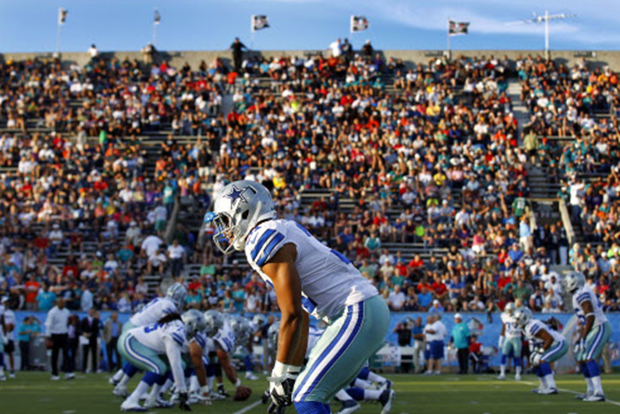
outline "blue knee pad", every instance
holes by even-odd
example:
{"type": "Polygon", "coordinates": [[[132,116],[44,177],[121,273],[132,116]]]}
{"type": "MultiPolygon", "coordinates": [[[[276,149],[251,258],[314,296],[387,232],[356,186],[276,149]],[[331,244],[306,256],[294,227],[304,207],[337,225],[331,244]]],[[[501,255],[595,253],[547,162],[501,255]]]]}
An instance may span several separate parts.
{"type": "Polygon", "coordinates": [[[246,355],[244,362],[245,362],[245,368],[246,372],[248,372],[252,371],[253,366],[252,365],[251,359],[249,355],[246,355]]]}
{"type": "Polygon", "coordinates": [[[306,402],[295,402],[294,404],[298,414],[332,414],[328,404],[324,404],[319,402],[311,401],[306,402]]]}
{"type": "Polygon", "coordinates": [[[508,355],[504,354],[502,354],[501,359],[501,363],[502,365],[506,365],[508,361],[508,355]]]}
{"type": "MultiPolygon", "coordinates": [[[[163,386],[167,380],[168,378],[168,374],[164,375],[160,375],[157,381],[156,382],[158,385],[163,386]]],[[[170,373],[169,373],[170,375],[172,374],[170,373]]]]}
{"type": "Polygon", "coordinates": [[[585,363],[585,365],[589,375],[589,377],[596,377],[600,376],[600,369],[598,365],[595,360],[591,360],[585,363]]]}
{"type": "Polygon", "coordinates": [[[519,358],[514,358],[513,356],[514,363],[516,367],[521,367],[522,363],[520,356],[519,358]]]}
{"type": "Polygon", "coordinates": [[[147,372],[144,376],[142,380],[144,382],[150,386],[154,384],[159,381],[162,376],[153,372],[147,372]]]}
{"type": "Polygon", "coordinates": [[[216,364],[211,363],[213,364],[208,364],[206,367],[206,373],[207,377],[215,377],[216,375],[216,364]]]}
{"type": "Polygon", "coordinates": [[[542,372],[539,366],[535,366],[533,369],[533,373],[534,372],[536,376],[540,377],[544,377],[543,376],[542,372]]]}
{"type": "Polygon", "coordinates": [[[367,367],[363,367],[359,374],[357,378],[358,378],[366,380],[368,379],[370,372],[369,368],[367,367]]]}
{"type": "Polygon", "coordinates": [[[364,399],[364,390],[358,387],[347,388],[346,393],[349,395],[355,400],[359,401],[363,401],[364,399]]]}
{"type": "Polygon", "coordinates": [[[548,363],[545,362],[540,365],[540,369],[542,373],[542,376],[546,376],[552,374],[552,372],[551,368],[548,363]]]}
{"type": "Polygon", "coordinates": [[[138,372],[138,368],[127,362],[123,364],[122,369],[125,375],[126,375],[130,378],[131,378],[138,372]]]}

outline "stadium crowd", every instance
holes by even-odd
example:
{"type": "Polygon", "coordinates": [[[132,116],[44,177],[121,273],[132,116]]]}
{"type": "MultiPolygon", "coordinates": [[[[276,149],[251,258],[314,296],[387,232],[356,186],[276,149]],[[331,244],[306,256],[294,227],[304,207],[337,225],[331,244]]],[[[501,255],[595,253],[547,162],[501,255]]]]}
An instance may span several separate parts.
{"type": "MultiPolygon", "coordinates": [[[[527,164],[535,156],[562,179],[574,171],[579,147],[555,161],[555,152],[543,142],[534,152],[517,147],[517,124],[507,92],[507,76],[516,73],[523,81],[524,99],[533,111],[532,131],[559,135],[566,127],[559,114],[572,112],[557,105],[542,106],[528,95],[564,97],[602,81],[590,75],[556,84],[545,81],[566,72],[527,57],[514,63],[491,56],[432,59],[409,70],[401,61],[375,53],[369,43],[358,56],[338,42],[326,58],[320,54],[288,58],[245,57],[238,72],[231,70],[220,60],[194,68],[174,68],[164,61],[151,65],[96,56],[85,67],[36,60],[0,63],[0,115],[6,128],[0,135],[0,166],[17,169],[0,178],[0,296],[7,296],[10,309],[48,310],[57,296],[65,298],[69,309],[135,311],[150,297],[145,277],[155,274],[179,277],[187,263],[202,263],[199,274],[188,277],[189,306],[230,311],[268,312],[276,309],[274,294],[241,263],[227,263],[199,233],[212,234],[213,228],[197,229],[180,223],[166,232],[177,198],[192,199],[205,210],[224,185],[239,178],[261,181],[272,191],[283,217],[295,219],[354,261],[365,276],[374,280],[394,311],[494,311],[517,298],[530,303],[535,310],[555,311],[562,307],[562,289],[559,276],[548,273],[549,264],[581,261],[585,252],[570,247],[562,225],[531,228],[527,164]],[[386,242],[420,246],[433,254],[405,258],[398,248],[384,249],[386,242]],[[310,205],[302,204],[303,192],[333,189],[310,205]],[[232,110],[224,117],[221,108],[224,94],[232,93],[232,110]],[[340,207],[351,198],[355,205],[350,211],[340,207]]],[[[605,172],[600,156],[611,162],[599,146],[610,145],[611,122],[604,133],[597,122],[589,130],[606,138],[580,152],[598,158],[591,172],[605,172]]],[[[615,206],[593,215],[591,198],[584,195],[584,206],[572,215],[604,223],[615,216],[615,206]]],[[[609,75],[591,102],[592,109],[600,108],[612,85],[609,75]]],[[[619,287],[607,278],[608,310],[618,309],[619,287]]],[[[577,124],[590,122],[580,111],[577,124]]]]}

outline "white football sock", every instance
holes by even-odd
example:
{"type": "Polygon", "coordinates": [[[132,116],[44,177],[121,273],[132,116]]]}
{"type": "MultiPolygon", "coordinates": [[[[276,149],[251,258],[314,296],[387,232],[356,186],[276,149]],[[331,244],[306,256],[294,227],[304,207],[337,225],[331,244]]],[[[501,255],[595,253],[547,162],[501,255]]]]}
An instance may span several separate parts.
{"type": "Polygon", "coordinates": [[[118,385],[119,386],[123,387],[127,387],[127,385],[131,378],[125,374],[124,373],[118,385]]]}
{"type": "Polygon", "coordinates": [[[501,364],[503,365],[500,366],[500,373],[501,375],[505,375],[506,365],[501,364]]]}
{"type": "Polygon", "coordinates": [[[164,384],[160,389],[160,394],[164,394],[166,392],[171,388],[174,383],[173,379],[167,378],[165,383],[164,384]]]}
{"type": "Polygon", "coordinates": [[[149,387],[149,386],[146,382],[142,381],[140,381],[140,382],[136,388],[133,392],[128,398],[127,401],[134,404],[138,404],[140,396],[144,394],[148,391],[149,387]]]}
{"type": "Polygon", "coordinates": [[[112,377],[114,381],[119,382],[122,378],[124,374],[124,371],[121,369],[119,369],[114,375],[113,377],[112,377]]]}
{"type": "Polygon", "coordinates": [[[335,397],[338,401],[342,402],[350,400],[354,400],[345,390],[341,390],[336,393],[335,397]]]}
{"type": "Polygon", "coordinates": [[[592,384],[593,386],[593,391],[597,394],[601,394],[602,396],[603,392],[601,378],[600,376],[595,376],[597,377],[591,377],[592,384]]]}
{"type": "Polygon", "coordinates": [[[543,390],[547,388],[547,383],[545,379],[545,377],[538,377],[540,384],[540,389],[543,390]]]}
{"type": "Polygon", "coordinates": [[[556,388],[556,384],[554,379],[554,375],[553,374],[549,374],[545,376],[544,379],[547,384],[547,388],[556,388]]]}
{"type": "Polygon", "coordinates": [[[368,380],[377,383],[384,383],[388,380],[387,379],[371,371],[369,371],[368,378],[368,380]]]}
{"type": "Polygon", "coordinates": [[[587,389],[588,392],[594,392],[594,385],[591,377],[586,377],[587,389]]]}
{"type": "Polygon", "coordinates": [[[517,366],[516,368],[515,375],[518,376],[521,374],[521,368],[522,370],[521,366],[517,366]]]}
{"type": "Polygon", "coordinates": [[[197,392],[200,390],[200,386],[197,377],[194,375],[193,374],[190,378],[189,383],[190,381],[190,386],[189,388],[190,392],[197,392]]]}
{"type": "Polygon", "coordinates": [[[207,377],[207,384],[210,390],[214,391],[213,384],[214,386],[215,377],[207,377]]]}
{"type": "Polygon", "coordinates": [[[161,389],[162,386],[156,383],[154,383],[148,397],[147,400],[155,401],[159,396],[161,389]]]}
{"type": "Polygon", "coordinates": [[[354,381],[354,385],[352,386],[364,389],[368,389],[368,388],[372,387],[372,383],[368,381],[362,379],[356,378],[354,381]]]}
{"type": "Polygon", "coordinates": [[[364,389],[364,399],[367,400],[379,400],[380,396],[381,395],[383,391],[379,390],[370,390],[366,389],[365,391],[364,389]]]}

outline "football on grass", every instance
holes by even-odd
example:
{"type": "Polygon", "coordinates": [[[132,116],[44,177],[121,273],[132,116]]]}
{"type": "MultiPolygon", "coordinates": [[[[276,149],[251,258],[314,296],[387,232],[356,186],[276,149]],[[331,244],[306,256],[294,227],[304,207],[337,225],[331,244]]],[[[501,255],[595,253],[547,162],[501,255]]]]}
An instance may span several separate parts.
{"type": "Polygon", "coordinates": [[[248,399],[251,396],[252,392],[251,388],[241,385],[236,389],[236,391],[234,397],[235,402],[236,401],[244,401],[248,399]]]}

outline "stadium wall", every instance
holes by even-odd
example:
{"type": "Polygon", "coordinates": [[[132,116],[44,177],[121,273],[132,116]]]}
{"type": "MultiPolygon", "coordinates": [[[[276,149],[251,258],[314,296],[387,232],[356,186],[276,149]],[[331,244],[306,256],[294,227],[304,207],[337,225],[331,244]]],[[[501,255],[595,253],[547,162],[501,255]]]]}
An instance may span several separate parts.
{"type": "MultiPolygon", "coordinates": [[[[551,51],[551,57],[558,63],[563,63],[571,66],[583,58],[595,67],[609,66],[613,68],[620,68],[620,51],[551,51]]],[[[210,65],[217,56],[230,64],[230,51],[224,51],[162,51],[158,52],[161,59],[169,62],[176,67],[180,67],[186,62],[196,68],[203,60],[210,65]]],[[[441,56],[447,52],[439,50],[435,51],[429,50],[383,50],[384,56],[402,59],[408,67],[413,67],[418,63],[428,63],[429,59],[441,56]]],[[[521,56],[542,56],[544,52],[537,50],[456,50],[451,52],[454,58],[461,55],[470,56],[506,56],[513,61],[521,56]]],[[[269,51],[268,50],[251,52],[264,57],[279,57],[302,56],[324,52],[319,50],[289,50],[269,51]]],[[[48,60],[53,58],[53,53],[48,52],[40,53],[6,53],[0,54],[0,61],[19,61],[36,58],[48,60]]],[[[116,57],[120,60],[129,59],[143,61],[144,55],[140,52],[103,52],[99,55],[106,58],[116,57]]],[[[67,52],[62,54],[62,61],[68,63],[73,62],[83,65],[89,62],[90,57],[87,53],[75,52],[67,52]]]]}
{"type": "MultiPolygon", "coordinates": [[[[464,321],[469,325],[472,332],[478,331],[479,335],[479,341],[485,346],[497,348],[497,345],[501,330],[501,322],[499,313],[492,313],[490,319],[488,313],[463,313],[464,321]]],[[[613,332],[611,337],[612,355],[617,355],[611,364],[614,366],[620,366],[620,358],[617,357],[620,346],[620,314],[606,314],[612,326],[613,332]]],[[[415,319],[420,316],[425,325],[429,313],[392,313],[387,341],[393,344],[397,344],[397,336],[393,331],[397,324],[401,322],[408,317],[415,319]]],[[[536,318],[545,321],[552,317],[558,320],[564,326],[568,326],[570,319],[575,315],[567,313],[559,314],[535,314],[536,318]]],[[[26,316],[35,315],[44,325],[47,312],[38,312],[16,311],[17,324],[16,329],[26,316]]],[[[454,324],[454,314],[450,313],[446,313],[442,315],[442,320],[446,327],[449,334],[454,324]]],[[[498,366],[500,362],[500,358],[498,354],[494,354],[491,358],[490,362],[492,366],[498,366]]],[[[124,323],[130,318],[131,314],[119,314],[119,320],[124,323]]],[[[104,311],[100,312],[102,321],[107,320],[111,312],[104,311]]],[[[84,312],[77,312],[80,318],[84,318],[88,315],[84,312]]],[[[448,360],[444,360],[444,365],[448,364],[448,360]]]]}

